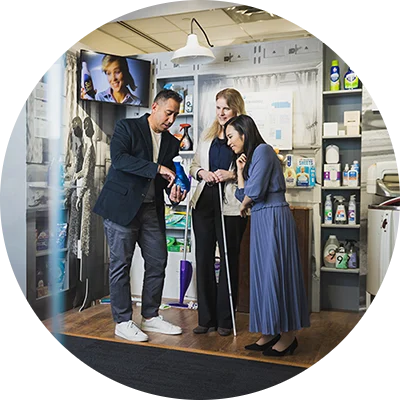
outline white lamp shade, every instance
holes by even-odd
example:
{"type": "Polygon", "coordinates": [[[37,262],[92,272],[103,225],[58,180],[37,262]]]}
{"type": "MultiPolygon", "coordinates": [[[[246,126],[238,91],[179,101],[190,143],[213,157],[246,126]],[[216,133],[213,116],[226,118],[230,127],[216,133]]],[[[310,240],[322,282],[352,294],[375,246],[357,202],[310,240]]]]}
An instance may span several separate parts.
{"type": "Polygon", "coordinates": [[[186,46],[182,48],[175,51],[171,59],[174,64],[184,65],[199,64],[206,64],[211,62],[215,60],[215,56],[210,49],[199,45],[198,39],[196,34],[189,34],[188,37],[186,46]]]}

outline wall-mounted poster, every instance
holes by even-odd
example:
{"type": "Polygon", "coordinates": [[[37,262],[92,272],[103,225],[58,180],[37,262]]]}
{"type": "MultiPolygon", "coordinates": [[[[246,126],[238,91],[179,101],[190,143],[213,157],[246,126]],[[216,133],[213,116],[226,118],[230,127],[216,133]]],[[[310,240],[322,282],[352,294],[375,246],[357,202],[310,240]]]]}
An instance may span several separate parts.
{"type": "Polygon", "coordinates": [[[288,90],[271,90],[267,92],[255,92],[245,93],[243,97],[245,101],[247,114],[253,118],[262,136],[267,143],[281,150],[292,150],[293,122],[293,92],[288,90]]]}

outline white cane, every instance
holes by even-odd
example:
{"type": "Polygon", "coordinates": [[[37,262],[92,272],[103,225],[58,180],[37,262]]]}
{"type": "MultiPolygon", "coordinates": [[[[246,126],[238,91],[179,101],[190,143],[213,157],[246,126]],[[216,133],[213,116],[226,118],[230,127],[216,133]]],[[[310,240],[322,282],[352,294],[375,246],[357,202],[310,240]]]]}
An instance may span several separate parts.
{"type": "Polygon", "coordinates": [[[224,250],[227,279],[229,296],[231,312],[232,317],[233,333],[236,338],[236,330],[235,317],[233,303],[232,293],[231,288],[230,273],[228,257],[227,248],[226,238],[225,225],[223,211],[222,188],[222,183],[219,183],[219,195],[220,199],[221,219],[222,231],[224,250]]]}

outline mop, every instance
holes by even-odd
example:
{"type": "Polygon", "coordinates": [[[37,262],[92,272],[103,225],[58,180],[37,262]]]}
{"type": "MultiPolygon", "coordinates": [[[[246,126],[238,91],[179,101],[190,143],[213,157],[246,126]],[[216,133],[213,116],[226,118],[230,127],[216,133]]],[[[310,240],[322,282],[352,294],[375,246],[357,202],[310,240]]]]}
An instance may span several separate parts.
{"type": "Polygon", "coordinates": [[[221,219],[222,231],[224,250],[227,279],[229,296],[231,312],[232,317],[233,333],[236,338],[236,330],[235,317],[233,303],[232,293],[231,289],[230,272],[228,257],[226,239],[225,224],[223,212],[222,186],[222,183],[218,183],[219,189],[220,206],[221,212],[221,219]]]}
{"type": "Polygon", "coordinates": [[[189,198],[190,190],[191,176],[189,176],[189,189],[187,197],[186,213],[186,217],[184,237],[184,245],[183,258],[180,262],[180,292],[179,303],[168,303],[168,305],[172,307],[183,308],[189,308],[189,305],[184,303],[184,297],[187,290],[190,284],[193,272],[193,268],[191,262],[187,260],[188,231],[189,218],[190,210],[190,196],[189,198]]]}

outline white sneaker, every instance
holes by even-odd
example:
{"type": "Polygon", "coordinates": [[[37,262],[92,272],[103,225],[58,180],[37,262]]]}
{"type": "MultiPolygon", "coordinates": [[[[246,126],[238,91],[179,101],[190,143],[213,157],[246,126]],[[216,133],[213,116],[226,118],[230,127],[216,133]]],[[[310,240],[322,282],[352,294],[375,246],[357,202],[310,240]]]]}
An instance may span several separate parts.
{"type": "Polygon", "coordinates": [[[164,334],[173,335],[178,335],[182,333],[182,329],[178,326],[176,326],[164,320],[162,316],[157,316],[147,320],[144,318],[142,318],[141,329],[145,331],[151,332],[155,332],[164,334]]]}
{"type": "Polygon", "coordinates": [[[145,333],[141,331],[137,325],[132,321],[131,320],[129,321],[123,322],[116,324],[115,331],[115,335],[116,335],[122,338],[132,341],[141,342],[148,341],[148,337],[145,333]]]}

